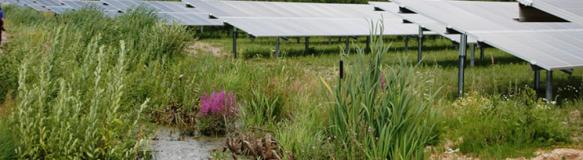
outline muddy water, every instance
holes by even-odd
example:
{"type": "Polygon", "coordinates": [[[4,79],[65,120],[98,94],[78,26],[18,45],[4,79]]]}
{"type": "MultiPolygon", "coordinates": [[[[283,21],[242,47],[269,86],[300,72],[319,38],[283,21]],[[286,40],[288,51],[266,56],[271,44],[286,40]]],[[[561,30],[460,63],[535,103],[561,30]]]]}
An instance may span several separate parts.
{"type": "Polygon", "coordinates": [[[220,148],[224,143],[224,138],[200,137],[194,137],[182,136],[180,130],[170,128],[160,127],[158,131],[155,139],[151,141],[152,145],[153,154],[153,158],[157,160],[205,160],[210,158],[210,153],[213,149],[220,148]]]}

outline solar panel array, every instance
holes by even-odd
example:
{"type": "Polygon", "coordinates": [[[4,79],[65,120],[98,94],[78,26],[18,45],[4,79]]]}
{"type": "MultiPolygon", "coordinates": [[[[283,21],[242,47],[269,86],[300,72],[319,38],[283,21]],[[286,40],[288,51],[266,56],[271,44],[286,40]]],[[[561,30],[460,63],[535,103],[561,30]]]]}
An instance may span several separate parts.
{"type": "Polygon", "coordinates": [[[307,3],[274,2],[222,1],[200,0],[186,0],[184,1],[195,8],[209,13],[212,17],[223,20],[226,23],[244,31],[249,34],[256,37],[294,37],[317,36],[362,36],[369,35],[372,31],[372,27],[371,23],[384,23],[383,35],[416,35],[418,32],[416,24],[402,24],[402,18],[382,12],[375,12],[373,6],[361,4],[341,4],[307,3]]]}
{"type": "Polygon", "coordinates": [[[579,67],[583,67],[583,46],[579,45],[582,41],[580,37],[575,36],[583,32],[583,26],[574,23],[556,22],[520,22],[514,19],[519,17],[519,5],[515,2],[481,2],[459,1],[425,0],[396,0],[397,3],[424,16],[428,17],[442,24],[459,31],[497,48],[504,50],[518,57],[547,70],[579,67]]]}

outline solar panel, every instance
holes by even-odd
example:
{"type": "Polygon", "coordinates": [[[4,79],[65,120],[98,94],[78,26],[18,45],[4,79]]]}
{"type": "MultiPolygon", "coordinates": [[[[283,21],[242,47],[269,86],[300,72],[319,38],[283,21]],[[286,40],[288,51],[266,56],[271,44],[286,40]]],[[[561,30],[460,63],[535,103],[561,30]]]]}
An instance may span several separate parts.
{"type": "MultiPolygon", "coordinates": [[[[180,2],[159,1],[145,1],[143,2],[144,6],[145,6],[152,9],[157,12],[180,12],[187,13],[185,12],[192,13],[205,13],[205,12],[200,11],[192,8],[187,8],[186,5],[180,2]]],[[[206,17],[208,17],[208,12],[206,12],[206,13],[206,17]]]]}
{"type": "Polygon", "coordinates": [[[519,0],[519,2],[528,6],[531,6],[563,18],[575,23],[583,24],[583,1],[579,0],[519,0]]]}
{"type": "Polygon", "coordinates": [[[475,33],[483,41],[495,47],[510,53],[533,64],[537,65],[546,69],[565,69],[583,66],[583,46],[580,44],[583,44],[583,30],[579,31],[565,31],[557,32],[551,31],[529,32],[512,32],[490,33],[475,33]]]}
{"type": "Polygon", "coordinates": [[[568,23],[529,22],[525,23],[514,20],[519,17],[519,7],[517,2],[488,2],[466,1],[452,1],[430,0],[395,0],[399,4],[433,19],[443,24],[447,24],[448,27],[467,32],[491,31],[523,31],[547,29],[553,30],[560,29],[569,29],[578,28],[581,26],[579,25],[568,23]]]}
{"type": "MultiPolygon", "coordinates": [[[[373,13],[374,9],[371,5],[351,4],[341,4],[319,3],[303,3],[281,2],[268,2],[246,1],[221,1],[199,0],[186,0],[183,1],[194,6],[193,7],[202,11],[206,11],[219,18],[234,17],[309,17],[313,18],[318,17],[343,18],[359,18],[368,17],[373,13]]],[[[385,18],[399,18],[388,14],[387,14],[385,18]]]]}
{"type": "Polygon", "coordinates": [[[69,11],[73,11],[74,9],[72,7],[66,6],[47,6],[48,11],[58,14],[62,14],[69,11]]]}
{"type": "Polygon", "coordinates": [[[159,12],[155,14],[162,19],[160,20],[162,20],[170,24],[174,24],[190,26],[222,26],[223,22],[219,20],[215,19],[210,19],[208,18],[208,14],[202,13],[195,13],[173,12],[159,12]]]}
{"type": "Polygon", "coordinates": [[[187,8],[186,5],[180,2],[153,1],[141,1],[141,6],[148,8],[153,9],[155,14],[159,17],[164,21],[170,24],[175,24],[193,26],[223,26],[223,21],[216,19],[209,19],[209,12],[205,12],[192,8],[187,8]]]}
{"type": "Polygon", "coordinates": [[[15,0],[3,0],[2,3],[9,4],[15,4],[18,2],[15,0]]]}
{"type": "MultiPolygon", "coordinates": [[[[372,34],[372,23],[377,23],[380,20],[376,20],[377,22],[372,22],[365,19],[340,19],[318,18],[244,18],[234,18],[232,19],[226,19],[225,23],[232,25],[256,37],[295,37],[318,36],[366,36],[372,34]]],[[[417,25],[411,24],[403,24],[399,21],[386,20],[384,22],[383,35],[418,35],[417,25]]],[[[378,30],[376,33],[379,34],[378,30]]]]}
{"type": "Polygon", "coordinates": [[[518,17],[518,4],[514,2],[481,2],[459,1],[421,0],[395,0],[398,4],[452,28],[476,38],[480,41],[501,49],[538,66],[548,70],[583,66],[583,48],[576,45],[582,43],[581,38],[583,35],[583,26],[572,23],[556,22],[519,22],[514,19],[518,17]]]}
{"type": "Polygon", "coordinates": [[[18,2],[20,6],[27,7],[31,8],[35,10],[45,12],[49,10],[40,5],[29,0],[19,0],[18,2]]]}
{"type": "Polygon", "coordinates": [[[52,0],[32,0],[32,3],[39,4],[37,5],[44,6],[60,6],[62,5],[60,1],[52,0]]]}
{"type": "MultiPolygon", "coordinates": [[[[368,3],[374,6],[374,7],[393,14],[421,26],[426,29],[430,30],[442,36],[447,38],[452,41],[459,43],[460,39],[458,34],[451,34],[447,33],[447,26],[433,20],[424,16],[418,14],[404,13],[400,13],[399,7],[397,4],[390,2],[370,2],[368,3]]],[[[476,39],[470,37],[468,39],[468,43],[477,43],[476,39]]]]}
{"type": "Polygon", "coordinates": [[[116,10],[123,12],[125,12],[129,10],[134,9],[140,6],[141,5],[141,1],[129,0],[101,0],[103,6],[110,8],[114,8],[116,10]]]}

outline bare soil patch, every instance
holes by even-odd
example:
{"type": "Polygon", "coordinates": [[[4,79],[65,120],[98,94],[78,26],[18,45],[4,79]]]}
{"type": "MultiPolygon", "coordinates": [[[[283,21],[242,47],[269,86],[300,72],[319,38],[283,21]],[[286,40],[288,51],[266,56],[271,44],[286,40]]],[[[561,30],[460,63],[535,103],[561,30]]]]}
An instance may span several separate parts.
{"type": "Polygon", "coordinates": [[[200,41],[195,41],[193,42],[192,42],[186,47],[187,53],[191,53],[190,54],[195,56],[197,55],[210,53],[212,55],[218,57],[225,57],[229,55],[225,52],[223,50],[220,46],[216,46],[212,44],[200,41]]]}

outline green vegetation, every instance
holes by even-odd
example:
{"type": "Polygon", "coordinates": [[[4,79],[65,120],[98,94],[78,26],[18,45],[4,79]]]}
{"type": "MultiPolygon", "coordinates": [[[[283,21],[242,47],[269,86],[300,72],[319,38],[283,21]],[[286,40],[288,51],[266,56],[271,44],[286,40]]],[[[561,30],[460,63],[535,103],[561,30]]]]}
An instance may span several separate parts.
{"type": "MultiPolygon", "coordinates": [[[[147,158],[149,153],[148,140],[152,138],[156,125],[167,125],[199,132],[201,97],[220,91],[227,91],[234,94],[240,107],[238,133],[253,132],[272,134],[284,152],[283,158],[306,159],[421,159],[450,150],[459,149],[461,153],[485,159],[499,159],[508,157],[531,156],[536,149],[568,145],[582,148],[578,142],[571,141],[572,136],[580,136],[580,124],[571,124],[565,115],[574,110],[581,110],[582,71],[578,70],[571,76],[560,73],[555,74],[555,93],[558,97],[556,105],[543,103],[530,88],[532,76],[529,65],[497,49],[486,49],[486,59],[466,69],[466,98],[456,99],[457,50],[448,40],[430,36],[426,43],[423,63],[416,66],[416,50],[404,48],[403,37],[374,37],[371,54],[358,49],[349,55],[340,55],[344,43],[335,38],[314,37],[310,39],[312,48],[305,54],[302,43],[297,43],[294,38],[282,42],[283,58],[269,58],[274,47],[274,38],[240,39],[239,44],[244,59],[229,58],[231,40],[219,29],[200,34],[183,27],[162,25],[146,10],[137,10],[110,20],[94,10],[83,10],[55,16],[10,6],[5,7],[9,40],[2,48],[0,55],[0,159],[124,159],[147,158]],[[339,58],[346,62],[346,77],[340,81],[337,75],[339,58]],[[221,51],[217,57],[201,46],[214,47],[221,51]],[[208,37],[195,41],[193,36],[208,37]]],[[[364,38],[351,40],[353,46],[363,46],[364,38]]]]}

